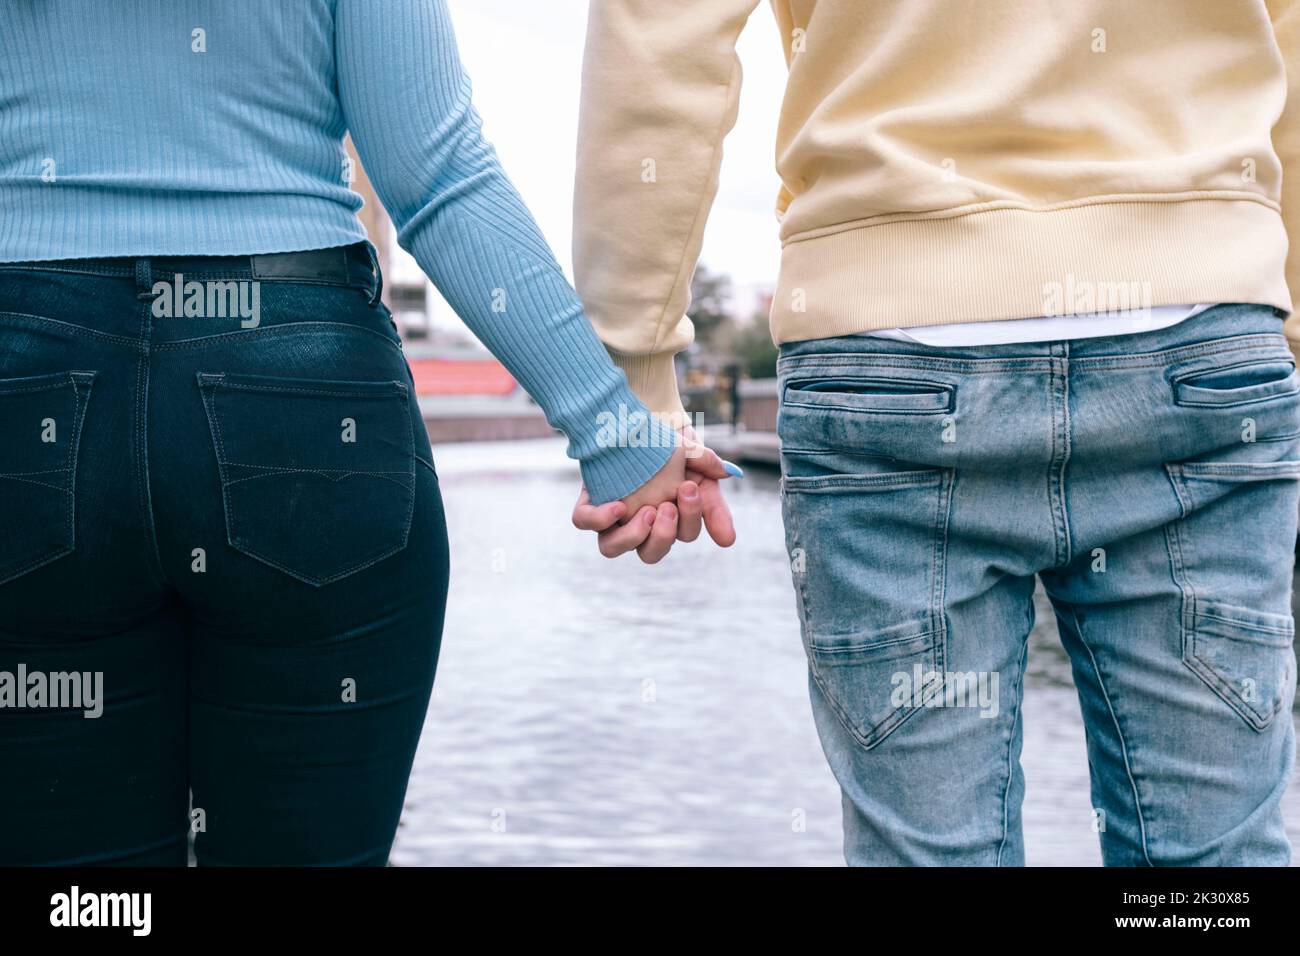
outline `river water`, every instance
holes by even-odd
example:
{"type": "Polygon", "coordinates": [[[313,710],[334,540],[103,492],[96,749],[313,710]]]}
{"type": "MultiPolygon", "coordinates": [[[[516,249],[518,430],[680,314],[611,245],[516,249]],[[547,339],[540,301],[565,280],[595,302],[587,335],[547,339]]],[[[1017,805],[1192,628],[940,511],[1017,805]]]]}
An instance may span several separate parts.
{"type": "MultiPolygon", "coordinates": [[[[755,469],[728,487],[740,541],[727,553],[709,543],[678,547],[660,566],[648,567],[631,557],[609,562],[569,522],[578,477],[559,440],[441,446],[434,448],[452,536],[452,584],[439,673],[391,862],[405,865],[841,865],[839,795],[813,729],[774,474],[755,469]]],[[[1029,865],[1100,865],[1078,703],[1049,606],[1039,593],[1024,703],[1025,841],[1029,865]]],[[[1285,805],[1292,842],[1300,847],[1300,786],[1293,781],[1285,805]]]]}

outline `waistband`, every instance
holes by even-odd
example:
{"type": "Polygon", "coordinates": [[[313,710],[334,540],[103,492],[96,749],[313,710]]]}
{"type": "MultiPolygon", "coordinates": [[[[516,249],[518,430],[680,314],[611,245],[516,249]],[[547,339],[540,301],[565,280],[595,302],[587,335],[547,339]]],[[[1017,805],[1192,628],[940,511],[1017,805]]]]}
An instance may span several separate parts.
{"type": "Polygon", "coordinates": [[[369,295],[372,304],[378,302],[382,293],[382,277],[375,248],[367,241],[350,245],[307,251],[237,256],[136,257],[100,258],[0,263],[0,271],[19,270],[134,279],[141,288],[149,289],[157,281],[174,281],[177,276],[198,280],[276,282],[339,286],[361,289],[369,295]]]}
{"type": "Polygon", "coordinates": [[[1245,303],[1226,303],[1215,306],[1168,327],[1142,332],[1069,340],[965,346],[933,346],[887,338],[858,335],[832,337],[787,343],[780,346],[780,363],[784,365],[799,357],[839,354],[883,354],[961,360],[1070,358],[1079,361],[1134,361],[1140,356],[1212,343],[1248,336],[1276,339],[1276,344],[1284,347],[1283,324],[1286,312],[1271,306],[1245,303]]]}

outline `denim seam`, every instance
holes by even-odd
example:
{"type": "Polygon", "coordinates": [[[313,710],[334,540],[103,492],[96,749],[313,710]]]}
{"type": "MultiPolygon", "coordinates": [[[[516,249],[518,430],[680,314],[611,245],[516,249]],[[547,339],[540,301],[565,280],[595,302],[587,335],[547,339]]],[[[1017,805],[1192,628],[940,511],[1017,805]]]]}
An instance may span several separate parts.
{"type": "MultiPolygon", "coordinates": [[[[75,476],[83,421],[94,376],[94,372],[73,372],[67,374],[67,381],[59,386],[18,389],[5,394],[16,394],[29,391],[42,391],[71,386],[73,390],[74,406],[73,433],[63,468],[21,474],[45,474],[62,472],[68,475],[67,488],[60,488],[45,482],[33,481],[28,482],[50,488],[65,495],[65,512],[67,524],[67,544],[50,553],[40,555],[11,570],[0,582],[6,583],[65,556],[75,551],[76,539],[75,510],[75,476]],[[86,378],[86,394],[84,400],[79,389],[77,375],[86,378]]],[[[16,475],[0,476],[9,480],[29,481],[16,475]]]]}
{"type": "MultiPolygon", "coordinates": [[[[1196,647],[1196,618],[1194,615],[1192,627],[1186,631],[1186,652],[1192,660],[1184,659],[1183,663],[1204,682],[1256,732],[1261,733],[1269,729],[1281,710],[1282,700],[1277,701],[1267,712],[1258,710],[1241,699],[1233,685],[1222,677],[1212,663],[1201,656],[1196,647]],[[1243,713],[1242,707],[1250,711],[1250,715],[1243,713]]],[[[1260,645],[1276,648],[1278,645],[1260,645]]]]}
{"type": "MultiPolygon", "coordinates": [[[[61,493],[67,493],[67,489],[58,486],[48,482],[36,480],[29,478],[24,475],[7,473],[0,473],[0,480],[14,481],[49,488],[61,493]]],[[[66,474],[67,469],[56,469],[48,472],[40,472],[41,474],[52,473],[66,474]]]]}
{"type": "Polygon", "coordinates": [[[816,493],[821,491],[848,490],[896,490],[917,487],[921,488],[941,485],[944,480],[942,468],[874,475],[786,476],[785,488],[792,493],[816,493]]]}
{"type": "Polygon", "coordinates": [[[84,422],[94,378],[94,373],[72,373],[69,377],[74,397],[74,434],[66,463],[67,475],[67,501],[69,529],[68,538],[70,551],[75,550],[76,542],[75,500],[76,492],[76,474],[79,457],[79,449],[84,422]],[[79,374],[85,377],[85,395],[83,399],[77,376],[79,374]]]}
{"type": "Polygon", "coordinates": [[[946,468],[941,474],[939,496],[936,505],[935,534],[932,552],[931,591],[931,617],[932,627],[937,627],[936,656],[937,668],[941,674],[946,670],[948,633],[945,603],[947,542],[954,486],[956,479],[955,471],[946,468]]]}
{"type": "MultiPolygon", "coordinates": [[[[821,367],[861,366],[866,360],[872,367],[908,369],[939,369],[968,374],[987,374],[1011,371],[1050,371],[1052,359],[1049,355],[996,358],[951,358],[936,354],[902,354],[894,352],[834,352],[791,355],[778,358],[778,374],[783,377],[797,370],[821,367]]],[[[1142,368],[1172,363],[1184,359],[1288,344],[1282,333],[1253,333],[1248,335],[1223,337],[1205,342],[1134,355],[1089,356],[1085,354],[1070,357],[1072,365],[1082,368],[1142,368]]]]}
{"type": "MultiPolygon", "coordinates": [[[[870,750],[881,744],[908,719],[943,692],[941,683],[918,703],[902,706],[891,712],[865,734],[858,730],[850,717],[825,682],[819,670],[813,662],[815,654],[810,654],[809,658],[815,680],[845,730],[866,750],[870,750]]],[[[928,649],[931,662],[936,659],[938,644],[935,640],[928,649]]]]}
{"type": "Polygon", "coordinates": [[[1051,403],[1052,453],[1048,468],[1048,496],[1053,518],[1054,554],[1056,567],[1063,567],[1071,561],[1073,548],[1070,532],[1065,490],[1065,472],[1070,456],[1069,381],[1069,358],[1055,359],[1050,377],[1051,403]],[[1060,414],[1056,411],[1059,397],[1060,414]]]}
{"type": "Polygon", "coordinates": [[[1256,333],[1251,335],[1234,336],[1153,352],[1129,356],[1081,356],[1071,359],[1074,364],[1092,369],[1099,368],[1141,368],[1171,364],[1185,359],[1217,355],[1281,345],[1287,347],[1286,337],[1280,333],[1256,333]]]}
{"type": "Polygon", "coordinates": [[[0,272],[10,271],[19,272],[50,272],[63,274],[93,276],[109,278],[132,278],[135,274],[134,266],[101,266],[78,268],[57,266],[53,260],[49,263],[42,263],[38,261],[26,263],[8,263],[0,264],[0,272]]]}
{"type": "Polygon", "coordinates": [[[825,410],[833,410],[859,414],[890,415],[908,415],[915,416],[949,414],[952,410],[951,404],[941,407],[919,408],[908,408],[826,403],[818,403],[794,401],[786,401],[787,407],[802,408],[818,411],[825,410]]]}
{"type": "Polygon", "coordinates": [[[1179,407],[1192,408],[1235,408],[1261,404],[1281,398],[1291,397],[1300,392],[1300,388],[1295,388],[1288,391],[1272,393],[1256,397],[1244,398],[1234,401],[1196,402],[1187,400],[1180,395],[1177,385],[1174,385],[1174,404],[1179,407]]]}
{"type": "Polygon", "coordinates": [[[810,639],[809,646],[819,656],[833,657],[840,655],[858,654],[864,651],[873,651],[893,647],[940,636],[941,632],[939,628],[931,627],[919,631],[909,632],[904,636],[885,641],[853,644],[833,645],[815,644],[810,639]]]}
{"type": "Polygon", "coordinates": [[[1076,633],[1088,656],[1112,720],[1123,756],[1125,771],[1131,788],[1140,836],[1143,856],[1148,866],[1154,866],[1149,851],[1145,817],[1141,804],[1139,792],[1129,756],[1129,748],[1123,731],[1094,652],[1088,644],[1075,608],[1071,605],[1068,609],[1076,633]]]}
{"type": "MultiPolygon", "coordinates": [[[[332,475],[320,470],[312,469],[277,469],[275,473],[249,476],[242,478],[229,479],[226,483],[229,487],[242,483],[280,477],[286,474],[313,474],[333,479],[332,475]]],[[[354,477],[372,477],[391,482],[406,491],[413,492],[413,487],[393,477],[394,474],[406,475],[406,472],[395,472],[391,473],[379,472],[347,471],[337,473],[339,480],[354,477]]]]}
{"type": "MultiPolygon", "coordinates": [[[[1006,750],[1006,780],[1002,802],[1003,813],[1002,822],[1002,838],[999,844],[995,862],[999,868],[1002,864],[1002,857],[1009,835],[1009,808],[1010,794],[1014,773],[1012,765],[1015,734],[1022,714],[1023,686],[1029,642],[1028,636],[1033,624],[1032,618],[1024,631],[1024,635],[1016,680],[1012,689],[1012,701],[1014,709],[1013,720],[1007,737],[1006,750]]],[[[1029,612],[1032,616],[1032,602],[1029,612]]]]}
{"type": "MultiPolygon", "coordinates": [[[[1253,358],[1249,358],[1226,365],[1219,364],[1203,367],[1186,368],[1179,371],[1171,377],[1171,382],[1176,385],[1186,385],[1193,388],[1215,391],[1213,386],[1197,385],[1197,380],[1209,376],[1242,369],[1249,369],[1259,366],[1274,366],[1280,363],[1276,357],[1269,355],[1263,355],[1253,358]]],[[[1285,378],[1271,380],[1265,384],[1272,384],[1284,382],[1291,377],[1289,373],[1285,378]]],[[[1287,359],[1288,363],[1294,367],[1294,359],[1287,359]]]]}
{"type": "Polygon", "coordinates": [[[309,331],[315,334],[341,334],[350,329],[378,337],[404,356],[404,352],[397,342],[380,332],[361,325],[340,322],[310,321],[306,322],[285,323],[218,333],[172,342],[154,344],[150,348],[155,352],[197,349],[226,344],[230,338],[255,336],[259,337],[276,336],[309,331]]]}
{"type": "Polygon", "coordinates": [[[366,569],[389,557],[402,551],[408,545],[405,537],[400,543],[379,554],[322,577],[311,576],[293,569],[255,548],[245,545],[237,545],[232,541],[231,546],[240,552],[278,570],[295,579],[314,587],[321,587],[366,569]]]}
{"type": "Polygon", "coordinates": [[[75,383],[70,377],[73,373],[57,373],[51,377],[58,380],[42,385],[32,385],[15,388],[7,387],[0,387],[0,396],[22,394],[44,391],[54,391],[72,386],[74,390],[74,398],[76,394],[75,383]]]}
{"type": "Polygon", "coordinates": [[[227,464],[234,467],[281,473],[307,473],[318,474],[324,477],[329,477],[333,476],[346,477],[353,475],[374,476],[404,475],[408,473],[405,469],[401,470],[386,470],[342,468],[336,469],[260,465],[227,460],[227,464]]]}
{"type": "Polygon", "coordinates": [[[780,402],[786,406],[816,410],[831,409],[855,412],[914,415],[933,414],[953,411],[956,403],[956,385],[951,383],[858,374],[844,377],[844,381],[849,384],[920,387],[928,391],[900,392],[878,394],[850,391],[846,389],[835,391],[814,391],[795,387],[807,381],[817,381],[821,376],[811,380],[789,378],[781,385],[780,402]],[[872,398],[886,397],[893,398],[905,398],[911,401],[896,404],[872,404],[872,398]],[[942,399],[942,404],[936,404],[935,399],[942,399]],[[791,392],[799,398],[790,398],[791,392]],[[844,396],[837,400],[835,395],[844,396]]]}
{"type": "Polygon", "coordinates": [[[1264,633],[1275,634],[1285,638],[1290,638],[1294,636],[1294,628],[1286,627],[1273,627],[1268,625],[1253,623],[1248,623],[1203,609],[1204,604],[1196,610],[1199,617],[1224,623],[1238,629],[1259,631],[1264,633]]]}
{"type": "Polygon", "coordinates": [[[40,475],[61,473],[66,471],[66,465],[65,467],[19,472],[12,472],[0,473],[0,477],[11,477],[16,479],[34,475],[40,475]]]}
{"type": "Polygon", "coordinates": [[[1043,371],[1049,369],[1051,360],[1049,356],[976,359],[949,358],[937,355],[903,355],[887,353],[818,353],[785,357],[778,361],[778,375],[783,378],[798,372],[814,371],[818,368],[861,367],[865,362],[873,369],[888,368],[903,370],[941,370],[970,375],[1003,373],[1009,371],[1043,371]]]}
{"type": "Polygon", "coordinates": [[[227,534],[227,543],[234,548],[234,538],[231,526],[231,513],[226,472],[224,442],[219,415],[215,411],[215,390],[212,386],[204,387],[201,372],[199,378],[201,396],[213,439],[218,468],[218,476],[221,487],[223,503],[223,516],[227,534]]]}
{"type": "Polygon", "coordinates": [[[1166,471],[1180,479],[1240,478],[1243,483],[1252,480],[1284,480],[1300,476],[1300,461],[1281,460],[1272,462],[1231,462],[1191,461],[1166,463],[1166,471]]]}
{"type": "Polygon", "coordinates": [[[150,321],[152,300],[142,299],[140,307],[141,319],[141,332],[138,340],[134,344],[138,349],[136,388],[136,419],[134,431],[136,450],[136,462],[140,472],[137,484],[137,497],[142,516],[148,551],[152,560],[146,560],[151,575],[159,584],[169,588],[173,587],[167,576],[161,557],[152,507],[148,450],[148,410],[150,371],[149,345],[151,325],[150,321]]]}
{"type": "Polygon", "coordinates": [[[87,336],[135,348],[139,346],[138,340],[127,336],[123,336],[94,329],[59,320],[32,314],[0,311],[0,320],[8,318],[15,318],[47,325],[57,326],[61,329],[66,329],[71,334],[79,336],[87,336]]]}
{"type": "Polygon", "coordinates": [[[350,398],[373,399],[373,398],[386,399],[394,396],[383,391],[390,385],[395,389],[397,394],[404,398],[407,391],[405,385],[396,381],[375,384],[384,385],[384,390],[377,387],[373,390],[281,385],[258,385],[235,382],[230,380],[223,374],[221,378],[221,386],[229,390],[238,391],[268,392],[274,394],[298,394],[350,398]]]}

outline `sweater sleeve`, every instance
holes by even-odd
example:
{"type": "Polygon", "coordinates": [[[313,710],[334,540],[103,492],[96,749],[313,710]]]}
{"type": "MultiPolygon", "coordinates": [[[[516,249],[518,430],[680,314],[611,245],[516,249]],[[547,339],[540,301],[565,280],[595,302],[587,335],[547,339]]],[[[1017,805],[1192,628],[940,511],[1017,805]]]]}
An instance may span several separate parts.
{"type": "Polygon", "coordinates": [[[658,413],[683,414],[672,357],[691,343],[694,330],[688,317],[691,279],[700,254],[707,216],[717,192],[723,139],[736,122],[742,70],[735,49],[738,36],[758,0],[596,0],[590,6],[584,66],[575,197],[574,260],[576,283],[592,323],[639,396],[658,413]]]}
{"type": "Polygon", "coordinates": [[[375,190],[397,227],[399,245],[410,252],[462,319],[540,405],[551,424],[565,433],[593,500],[600,503],[626,496],[655,474],[670,458],[677,435],[662,422],[645,418],[648,413],[597,339],[577,297],[525,205],[483,135],[445,0],[336,0],[335,35],[338,93],[345,121],[375,190]]]}
{"type": "MultiPolygon", "coordinates": [[[[1273,24],[1275,38],[1282,56],[1287,79],[1286,103],[1281,117],[1273,130],[1273,144],[1282,166],[1281,208],[1289,243],[1286,267],[1286,280],[1293,302],[1300,296],[1300,3],[1295,0],[1267,0],[1267,5],[1273,24]]],[[[1300,313],[1293,310],[1283,326],[1293,354],[1300,362],[1300,313]]]]}

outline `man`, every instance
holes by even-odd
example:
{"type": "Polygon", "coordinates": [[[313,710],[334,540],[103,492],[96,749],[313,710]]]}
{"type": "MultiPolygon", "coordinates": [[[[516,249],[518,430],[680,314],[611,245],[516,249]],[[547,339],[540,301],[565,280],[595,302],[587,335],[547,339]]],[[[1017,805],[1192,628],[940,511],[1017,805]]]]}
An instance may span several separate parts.
{"type": "MultiPolygon", "coordinates": [[[[851,864],[1022,864],[1020,700],[1036,576],[1053,602],[1084,712],[1096,829],[1108,865],[1287,864],[1290,852],[1278,806],[1294,761],[1294,628],[1289,602],[1300,476],[1300,384],[1285,337],[1300,254],[1287,257],[1287,225],[1296,226],[1300,172],[1282,178],[1300,154],[1295,90],[1300,13],[1292,2],[965,0],[774,0],[790,72],[776,148],[783,259],[770,322],[781,351],[783,501],[816,722],[844,796],[845,855],[851,864]]],[[[649,408],[680,415],[672,358],[693,336],[683,313],[741,84],[734,42],[758,0],[602,0],[591,5],[575,198],[576,284],[599,334],[649,408]]]]}

